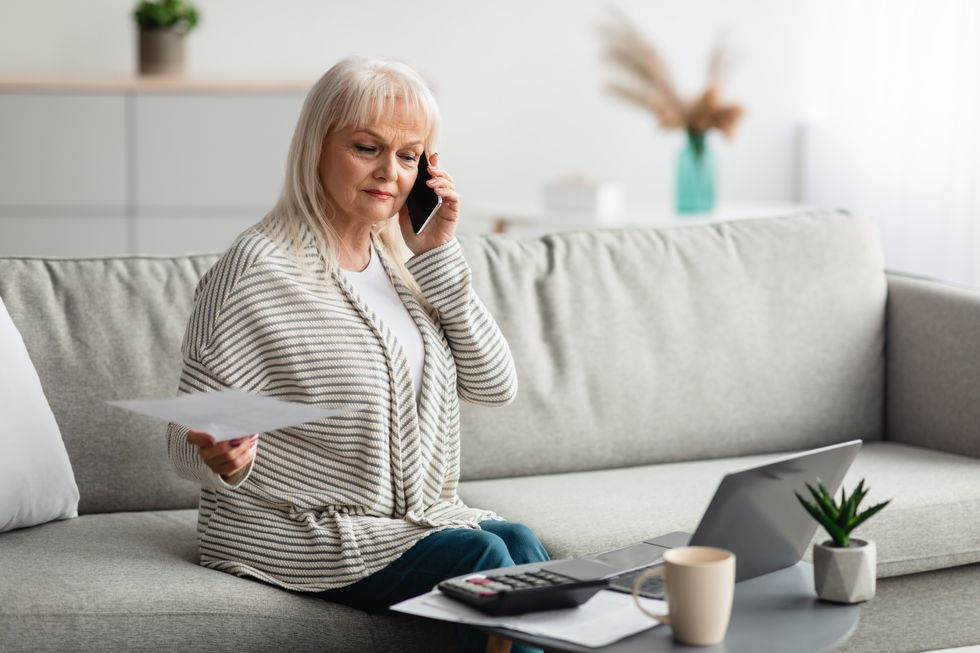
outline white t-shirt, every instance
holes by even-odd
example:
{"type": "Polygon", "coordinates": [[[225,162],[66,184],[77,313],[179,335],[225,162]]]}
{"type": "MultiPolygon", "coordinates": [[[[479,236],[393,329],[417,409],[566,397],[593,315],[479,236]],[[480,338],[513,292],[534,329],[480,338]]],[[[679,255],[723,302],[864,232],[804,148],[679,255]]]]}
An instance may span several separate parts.
{"type": "Polygon", "coordinates": [[[363,300],[377,315],[397,339],[407,358],[417,403],[421,394],[424,353],[423,341],[417,326],[398,294],[393,284],[387,275],[372,244],[370,248],[370,260],[368,266],[361,272],[342,270],[363,300]]]}

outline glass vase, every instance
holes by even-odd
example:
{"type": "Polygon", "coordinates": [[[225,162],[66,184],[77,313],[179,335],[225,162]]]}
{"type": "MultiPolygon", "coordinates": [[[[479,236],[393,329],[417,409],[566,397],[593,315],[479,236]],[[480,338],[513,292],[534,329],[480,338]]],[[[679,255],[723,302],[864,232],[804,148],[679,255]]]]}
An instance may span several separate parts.
{"type": "Polygon", "coordinates": [[[715,193],[715,158],[708,145],[704,132],[688,132],[686,145],[677,158],[676,201],[677,212],[681,214],[694,214],[710,212],[714,209],[715,193]]]}

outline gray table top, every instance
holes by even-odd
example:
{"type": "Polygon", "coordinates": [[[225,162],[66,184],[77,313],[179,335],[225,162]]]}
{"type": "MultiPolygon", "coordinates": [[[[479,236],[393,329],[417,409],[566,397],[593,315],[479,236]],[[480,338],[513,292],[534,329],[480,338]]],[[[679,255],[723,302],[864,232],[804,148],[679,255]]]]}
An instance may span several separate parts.
{"type": "MultiPolygon", "coordinates": [[[[505,629],[487,628],[482,629],[516,641],[537,646],[549,651],[585,653],[651,653],[671,651],[697,651],[705,653],[783,653],[790,650],[802,653],[819,653],[831,650],[844,643],[858,625],[859,605],[844,605],[825,602],[817,599],[814,588],[812,565],[801,562],[794,566],[736,584],[732,616],[725,640],[718,645],[707,647],[691,647],[673,643],[670,626],[662,625],[639,633],[599,649],[584,647],[554,639],[532,636],[505,629]]],[[[540,565],[522,565],[529,568],[540,565]]]]}

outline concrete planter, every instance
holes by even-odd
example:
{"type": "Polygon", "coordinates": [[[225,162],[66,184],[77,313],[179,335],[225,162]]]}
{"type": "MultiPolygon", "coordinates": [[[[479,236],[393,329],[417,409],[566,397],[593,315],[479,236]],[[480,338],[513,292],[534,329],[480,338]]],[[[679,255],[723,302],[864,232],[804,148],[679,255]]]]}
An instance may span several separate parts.
{"type": "Polygon", "coordinates": [[[139,34],[139,74],[144,75],[180,75],[183,71],[183,65],[184,33],[171,29],[140,29],[139,34]]]}
{"type": "Polygon", "coordinates": [[[866,601],[874,597],[876,584],[876,547],[874,542],[851,538],[849,547],[845,548],[830,546],[830,541],[814,545],[813,556],[815,589],[821,599],[842,603],[856,603],[866,601]]]}

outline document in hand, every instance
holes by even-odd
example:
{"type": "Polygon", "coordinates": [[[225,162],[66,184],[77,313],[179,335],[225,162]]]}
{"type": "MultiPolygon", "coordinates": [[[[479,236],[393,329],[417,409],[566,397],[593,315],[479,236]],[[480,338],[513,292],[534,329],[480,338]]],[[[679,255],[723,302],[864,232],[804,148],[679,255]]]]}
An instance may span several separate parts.
{"type": "Polygon", "coordinates": [[[211,434],[218,442],[258,433],[262,433],[362,410],[368,407],[357,405],[334,409],[328,409],[256,395],[237,389],[227,389],[213,392],[181,394],[177,398],[106,401],[107,404],[145,415],[159,418],[211,434]]]}

